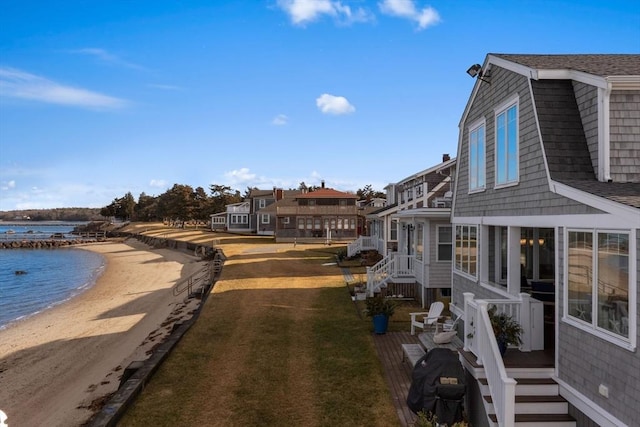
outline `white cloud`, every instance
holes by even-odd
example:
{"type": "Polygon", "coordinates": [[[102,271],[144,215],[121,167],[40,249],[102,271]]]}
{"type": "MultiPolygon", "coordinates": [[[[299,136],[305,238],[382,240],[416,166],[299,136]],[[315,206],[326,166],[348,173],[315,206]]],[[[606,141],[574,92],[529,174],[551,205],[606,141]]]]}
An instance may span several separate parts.
{"type": "Polygon", "coordinates": [[[339,115],[344,114],[349,114],[355,112],[355,108],[345,97],[339,96],[330,95],[325,93],[316,99],[316,104],[322,113],[327,114],[339,115]]]}
{"type": "Polygon", "coordinates": [[[382,13],[408,19],[414,21],[418,24],[418,29],[421,30],[434,25],[440,22],[440,16],[436,10],[429,6],[425,7],[419,11],[414,0],[384,0],[379,3],[379,7],[382,13]]]}
{"type": "Polygon", "coordinates": [[[0,190],[2,190],[4,191],[12,189],[16,187],[16,183],[15,180],[11,180],[7,182],[3,182],[1,186],[0,185],[0,190]]]}
{"type": "Polygon", "coordinates": [[[255,181],[256,177],[256,174],[251,173],[248,168],[242,168],[230,171],[224,173],[225,177],[230,180],[234,184],[243,184],[255,181]]]}
{"type": "Polygon", "coordinates": [[[39,76],[16,69],[4,67],[0,67],[0,96],[16,98],[53,104],[99,109],[115,109],[124,107],[129,103],[125,100],[117,98],[80,88],[63,85],[39,76]]]}
{"type": "Polygon", "coordinates": [[[274,125],[278,126],[282,126],[287,124],[289,119],[286,115],[282,114],[278,114],[272,121],[271,123],[274,125]]]}
{"type": "Polygon", "coordinates": [[[149,183],[150,188],[151,187],[158,188],[165,188],[167,185],[165,180],[159,179],[151,179],[149,183]]]}
{"type": "Polygon", "coordinates": [[[110,64],[139,70],[144,69],[144,67],[127,61],[122,59],[116,55],[112,54],[105,50],[100,48],[81,48],[83,49],[68,50],[69,53],[76,54],[86,55],[91,56],[96,58],[102,62],[110,64]]]}
{"type": "Polygon", "coordinates": [[[288,14],[292,22],[297,25],[304,25],[305,23],[313,21],[324,15],[328,15],[342,23],[365,22],[373,19],[373,14],[362,8],[357,8],[354,12],[349,5],[343,5],[341,1],[327,0],[278,0],[277,4],[284,12],[288,14]]]}

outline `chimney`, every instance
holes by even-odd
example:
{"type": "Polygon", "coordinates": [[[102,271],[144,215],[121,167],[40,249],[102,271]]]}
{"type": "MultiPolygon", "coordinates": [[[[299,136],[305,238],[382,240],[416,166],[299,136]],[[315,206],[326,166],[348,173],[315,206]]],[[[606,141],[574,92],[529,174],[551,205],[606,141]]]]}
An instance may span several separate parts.
{"type": "Polygon", "coordinates": [[[442,158],[443,160],[441,161],[445,162],[450,160],[450,155],[446,153],[444,153],[442,158]]]}
{"type": "Polygon", "coordinates": [[[321,188],[324,189],[325,187],[325,181],[323,180],[321,180],[321,188]]]}

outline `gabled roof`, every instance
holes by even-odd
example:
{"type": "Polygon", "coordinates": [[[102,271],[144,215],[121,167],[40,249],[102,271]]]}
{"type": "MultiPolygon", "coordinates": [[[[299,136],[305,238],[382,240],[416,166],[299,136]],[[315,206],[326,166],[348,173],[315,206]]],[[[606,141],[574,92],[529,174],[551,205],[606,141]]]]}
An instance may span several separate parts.
{"type": "Polygon", "coordinates": [[[248,198],[265,197],[269,197],[269,196],[273,197],[274,193],[274,190],[265,190],[255,189],[255,188],[250,190],[248,198]]]}
{"type": "MultiPolygon", "coordinates": [[[[602,88],[607,88],[610,83],[619,89],[640,90],[640,54],[568,54],[552,55],[506,54],[493,53],[487,55],[483,68],[488,72],[495,65],[520,74],[530,79],[533,98],[539,123],[540,132],[551,180],[591,195],[634,208],[640,208],[640,183],[601,182],[597,180],[587,144],[584,128],[576,102],[572,79],[602,88]]],[[[463,126],[480,87],[485,81],[477,80],[459,124],[463,126]]],[[[459,150],[462,144],[459,140],[459,150]]]]}
{"type": "Polygon", "coordinates": [[[329,188],[321,188],[310,192],[298,195],[295,199],[319,199],[323,198],[340,199],[356,199],[359,197],[353,193],[348,193],[339,191],[329,188]]]}
{"type": "Polygon", "coordinates": [[[488,54],[499,58],[532,68],[540,70],[574,70],[602,77],[615,76],[640,76],[640,55],[634,54],[558,54],[554,55],[544,54],[488,54]]]}

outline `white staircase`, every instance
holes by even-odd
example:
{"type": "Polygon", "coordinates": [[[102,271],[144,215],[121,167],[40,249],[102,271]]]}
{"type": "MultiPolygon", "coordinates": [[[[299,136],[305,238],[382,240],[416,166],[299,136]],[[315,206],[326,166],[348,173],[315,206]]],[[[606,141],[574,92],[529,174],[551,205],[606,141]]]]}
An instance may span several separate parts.
{"type": "MultiPolygon", "coordinates": [[[[515,389],[515,421],[513,425],[519,427],[576,427],[576,421],[568,412],[568,403],[559,393],[559,386],[551,377],[553,370],[548,368],[507,368],[507,374],[517,382],[515,389]]],[[[475,373],[489,422],[490,427],[499,427],[496,416],[488,384],[482,368],[475,369],[475,373]]]]}
{"type": "Polygon", "coordinates": [[[415,256],[392,253],[381,260],[371,267],[367,267],[367,295],[372,296],[391,281],[395,283],[411,283],[415,281],[415,275],[413,269],[415,261],[415,256]]]}

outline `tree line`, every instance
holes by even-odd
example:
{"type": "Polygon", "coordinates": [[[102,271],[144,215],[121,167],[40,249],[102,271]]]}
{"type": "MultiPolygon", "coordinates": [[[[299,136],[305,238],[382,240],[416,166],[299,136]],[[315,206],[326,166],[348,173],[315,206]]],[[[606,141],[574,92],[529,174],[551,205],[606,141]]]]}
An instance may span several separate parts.
{"type": "MultiPolygon", "coordinates": [[[[226,185],[213,184],[209,186],[208,192],[202,187],[194,188],[188,185],[175,184],[169,190],[157,196],[148,195],[144,192],[139,195],[137,199],[129,192],[121,197],[117,197],[109,204],[101,208],[65,208],[12,211],[0,212],[0,219],[4,220],[29,219],[35,221],[49,220],[68,221],[93,221],[114,218],[118,220],[127,221],[151,222],[172,220],[181,221],[199,221],[208,222],[211,214],[220,213],[226,211],[226,205],[241,202],[248,198],[251,191],[257,189],[248,187],[244,194],[226,185]]],[[[384,193],[373,190],[371,185],[367,185],[355,193],[359,198],[369,200],[375,197],[385,197],[384,193]]],[[[316,186],[307,186],[303,181],[297,189],[311,192],[321,188],[316,186]]]]}

